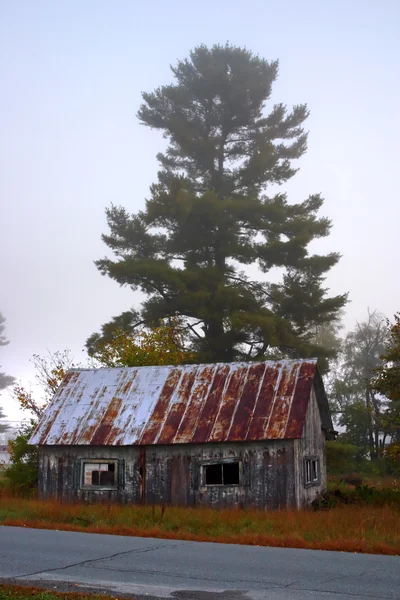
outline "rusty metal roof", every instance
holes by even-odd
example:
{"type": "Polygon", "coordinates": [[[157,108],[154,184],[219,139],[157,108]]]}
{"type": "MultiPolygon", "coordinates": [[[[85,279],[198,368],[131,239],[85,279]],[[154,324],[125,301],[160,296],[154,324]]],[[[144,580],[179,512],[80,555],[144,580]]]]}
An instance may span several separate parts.
{"type": "Polygon", "coordinates": [[[318,373],[316,359],[272,362],[150,367],[128,368],[104,368],[92,370],[72,370],[68,372],[32,436],[30,443],[42,445],[140,445],[242,441],[293,438],[301,438],[312,385],[318,373]]]}

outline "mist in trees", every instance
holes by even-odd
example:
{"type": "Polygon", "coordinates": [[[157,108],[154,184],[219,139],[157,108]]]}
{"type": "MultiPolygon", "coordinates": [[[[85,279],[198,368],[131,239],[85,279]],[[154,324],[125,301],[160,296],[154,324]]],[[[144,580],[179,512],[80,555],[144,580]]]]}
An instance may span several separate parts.
{"type": "Polygon", "coordinates": [[[399,431],[395,421],[395,402],[391,400],[390,393],[395,398],[399,391],[396,383],[391,384],[389,391],[383,384],[389,379],[385,377],[385,369],[391,369],[396,348],[388,321],[382,315],[376,312],[369,312],[366,320],[356,323],[356,327],[343,338],[338,356],[327,379],[327,388],[334,417],[338,426],[346,431],[340,433],[340,440],[358,447],[360,457],[370,458],[373,462],[386,455],[387,449],[397,438],[399,431]]]}
{"type": "Polygon", "coordinates": [[[2,422],[6,417],[6,415],[4,413],[2,408],[0,406],[0,434],[1,434],[8,430],[9,428],[8,424],[4,422],[2,422]]]}
{"type": "MultiPolygon", "coordinates": [[[[0,348],[9,344],[9,340],[7,340],[5,333],[5,323],[6,319],[0,312],[0,348]]],[[[14,381],[13,377],[4,373],[5,372],[0,372],[0,391],[11,385],[14,381]]]]}
{"type": "Polygon", "coordinates": [[[394,322],[387,321],[387,325],[389,332],[389,336],[384,353],[381,357],[381,363],[375,371],[375,376],[372,383],[374,391],[386,397],[388,401],[387,408],[383,418],[383,422],[386,432],[391,438],[393,446],[391,448],[393,456],[400,462],[400,312],[394,315],[394,322]]]}
{"type": "MultiPolygon", "coordinates": [[[[0,312],[0,347],[7,346],[9,342],[6,337],[5,332],[5,317],[0,312]]],[[[0,392],[9,386],[14,382],[14,378],[0,371],[0,392]]],[[[5,417],[4,412],[0,405],[0,433],[2,433],[9,428],[7,424],[1,422],[5,417]]]]}

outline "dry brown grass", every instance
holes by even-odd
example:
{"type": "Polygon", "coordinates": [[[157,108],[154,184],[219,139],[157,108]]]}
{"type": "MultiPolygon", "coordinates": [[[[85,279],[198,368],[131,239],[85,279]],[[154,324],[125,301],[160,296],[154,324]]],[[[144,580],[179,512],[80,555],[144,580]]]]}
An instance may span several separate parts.
{"type": "Polygon", "coordinates": [[[25,600],[29,598],[32,600],[119,600],[114,596],[108,596],[95,594],[85,594],[73,592],[63,592],[47,591],[41,588],[12,585],[4,585],[0,584],[0,600],[25,600]]]}
{"type": "Polygon", "coordinates": [[[34,499],[11,498],[4,494],[0,499],[0,523],[4,525],[122,535],[270,546],[317,549],[400,555],[400,512],[397,506],[338,506],[332,509],[316,512],[310,510],[296,511],[216,510],[206,508],[148,507],[131,505],[77,504],[65,504],[55,501],[42,501],[34,499]]]}

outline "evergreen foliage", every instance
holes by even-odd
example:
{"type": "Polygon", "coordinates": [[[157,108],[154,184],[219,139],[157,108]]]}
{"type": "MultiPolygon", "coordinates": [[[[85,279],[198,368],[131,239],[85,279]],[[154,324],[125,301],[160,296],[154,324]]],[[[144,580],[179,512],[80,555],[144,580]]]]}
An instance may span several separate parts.
{"type": "MultiPolygon", "coordinates": [[[[337,252],[326,255],[310,254],[309,243],[329,234],[331,225],[328,219],[317,215],[324,201],[318,193],[299,203],[290,203],[285,193],[278,191],[277,186],[285,183],[297,172],[294,162],[306,152],[307,138],[303,125],[308,116],[307,105],[299,104],[290,109],[282,104],[269,105],[272,88],[278,74],[278,61],[268,62],[248,50],[228,45],[196,48],[172,69],[175,82],[145,94],[137,116],[145,126],[161,131],[168,142],[167,150],[158,156],[161,168],[144,210],[132,215],[124,208],[112,205],[107,211],[109,233],[102,238],[116,256],[115,260],[105,258],[96,262],[101,273],[146,294],[140,317],[148,324],[174,316],[184,320],[191,333],[191,346],[200,361],[260,360],[271,357],[328,355],[329,351],[313,342],[318,325],[335,322],[346,301],[346,295],[330,297],[324,287],[325,274],[339,261],[337,252]],[[282,272],[281,282],[273,281],[277,269],[282,272]]],[[[132,326],[132,319],[128,319],[127,327],[132,326]]]]}

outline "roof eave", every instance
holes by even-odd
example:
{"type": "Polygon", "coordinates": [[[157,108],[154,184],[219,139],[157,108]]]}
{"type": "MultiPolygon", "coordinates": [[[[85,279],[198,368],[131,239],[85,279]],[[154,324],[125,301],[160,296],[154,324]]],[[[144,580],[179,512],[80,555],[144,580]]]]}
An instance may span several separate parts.
{"type": "Polygon", "coordinates": [[[314,387],[319,408],[322,422],[322,429],[324,432],[327,440],[335,440],[337,433],[334,429],[330,411],[329,404],[321,374],[317,364],[316,368],[314,380],[314,387]]]}

